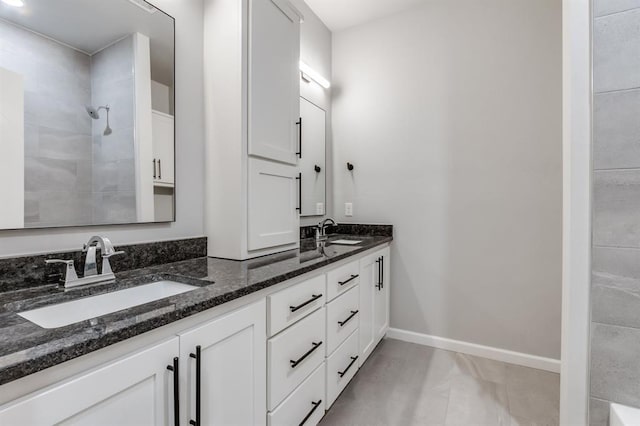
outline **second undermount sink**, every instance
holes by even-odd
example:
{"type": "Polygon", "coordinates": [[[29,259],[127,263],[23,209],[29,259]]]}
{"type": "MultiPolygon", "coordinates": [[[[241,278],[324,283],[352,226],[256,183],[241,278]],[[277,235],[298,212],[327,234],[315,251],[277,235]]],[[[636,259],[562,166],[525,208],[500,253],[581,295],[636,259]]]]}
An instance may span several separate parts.
{"type": "Polygon", "coordinates": [[[334,240],[330,241],[331,244],[344,245],[356,245],[362,243],[362,240],[354,240],[340,239],[336,239],[338,240],[334,240]]]}
{"type": "Polygon", "coordinates": [[[88,297],[18,313],[22,317],[46,329],[57,328],[122,310],[190,291],[200,287],[164,280],[108,293],[88,297]]]}

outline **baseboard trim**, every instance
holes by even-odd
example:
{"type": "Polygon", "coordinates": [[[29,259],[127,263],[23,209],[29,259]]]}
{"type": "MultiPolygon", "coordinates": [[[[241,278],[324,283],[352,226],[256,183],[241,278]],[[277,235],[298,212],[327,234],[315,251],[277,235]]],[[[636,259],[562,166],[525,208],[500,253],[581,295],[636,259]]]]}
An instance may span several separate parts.
{"type": "Polygon", "coordinates": [[[560,373],[560,360],[497,348],[425,334],[394,328],[390,328],[387,333],[387,337],[404,341],[446,350],[458,352],[513,364],[557,373],[560,373]]]}

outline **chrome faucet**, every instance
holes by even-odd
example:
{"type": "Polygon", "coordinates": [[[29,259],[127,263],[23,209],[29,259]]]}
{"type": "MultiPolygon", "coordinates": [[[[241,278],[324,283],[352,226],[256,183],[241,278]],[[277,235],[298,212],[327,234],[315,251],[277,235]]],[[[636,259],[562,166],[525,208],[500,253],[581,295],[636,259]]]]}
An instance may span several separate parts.
{"type": "Polygon", "coordinates": [[[70,288],[90,284],[114,280],[115,276],[112,270],[109,260],[112,256],[124,254],[124,251],[116,251],[108,238],[100,236],[94,236],[89,239],[88,243],[83,246],[83,250],[86,254],[84,269],[84,274],[82,278],[78,277],[75,269],[73,260],[47,259],[46,264],[61,263],[66,264],[66,269],[64,281],[64,288],[70,288]],[[102,271],[98,273],[96,257],[97,249],[98,244],[100,246],[102,259],[102,271]]]}
{"type": "Polygon", "coordinates": [[[337,226],[337,223],[331,218],[326,218],[321,222],[317,225],[316,232],[316,241],[322,241],[327,239],[328,238],[326,234],[326,228],[331,225],[336,226],[337,226]]]}

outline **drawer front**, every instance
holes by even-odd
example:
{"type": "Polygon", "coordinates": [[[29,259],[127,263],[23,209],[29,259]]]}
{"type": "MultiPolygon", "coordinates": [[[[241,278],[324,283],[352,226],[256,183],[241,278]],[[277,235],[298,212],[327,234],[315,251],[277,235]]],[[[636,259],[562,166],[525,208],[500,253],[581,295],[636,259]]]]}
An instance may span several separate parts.
{"type": "Polygon", "coordinates": [[[304,422],[305,426],[316,426],[325,414],[325,380],[326,370],[324,361],[304,382],[273,411],[268,414],[268,426],[284,426],[299,425],[304,422]]]}
{"type": "Polygon", "coordinates": [[[327,294],[328,300],[332,300],[339,295],[353,287],[359,283],[359,262],[355,261],[347,264],[328,272],[327,275],[327,294]]]}
{"type": "Polygon", "coordinates": [[[327,404],[327,410],[330,407],[358,370],[358,357],[359,353],[358,334],[356,330],[327,360],[327,376],[326,380],[327,404]]]}
{"type": "Polygon", "coordinates": [[[326,298],[326,276],[323,274],[268,296],[269,336],[273,336],[316,310],[325,304],[326,298]]]}
{"type": "Polygon", "coordinates": [[[327,356],[331,355],[352,333],[358,329],[359,321],[359,286],[355,286],[332,301],[327,306],[327,343],[326,352],[327,356]]]}
{"type": "Polygon", "coordinates": [[[325,320],[326,308],[321,308],[309,316],[268,341],[268,409],[272,410],[284,400],[286,396],[308,377],[323,361],[325,356],[325,320]]]}

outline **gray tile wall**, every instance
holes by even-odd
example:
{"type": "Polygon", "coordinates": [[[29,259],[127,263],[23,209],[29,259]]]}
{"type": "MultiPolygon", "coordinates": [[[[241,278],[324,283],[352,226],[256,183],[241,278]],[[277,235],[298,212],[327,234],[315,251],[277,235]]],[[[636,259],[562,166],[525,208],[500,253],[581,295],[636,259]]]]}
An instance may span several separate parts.
{"type": "Polygon", "coordinates": [[[132,223],[136,221],[135,167],[134,158],[134,107],[135,103],[134,74],[134,51],[133,36],[129,36],[93,55],[91,59],[91,71],[92,103],[94,107],[110,105],[110,123],[113,133],[109,135],[103,135],[106,124],[106,111],[100,111],[101,116],[99,120],[93,120],[92,132],[93,144],[93,215],[95,224],[118,223],[132,223]]]}
{"type": "Polygon", "coordinates": [[[23,75],[25,83],[25,227],[37,227],[82,224],[91,223],[91,206],[92,202],[91,185],[92,178],[91,163],[91,121],[83,109],[90,101],[90,57],[85,54],[16,26],[0,21],[0,66],[23,75]]]}
{"type": "Polygon", "coordinates": [[[608,411],[610,401],[640,408],[640,297],[640,71],[640,0],[594,0],[593,50],[594,100],[593,240],[591,341],[590,400],[590,425],[599,426],[608,425],[608,411]]]}

